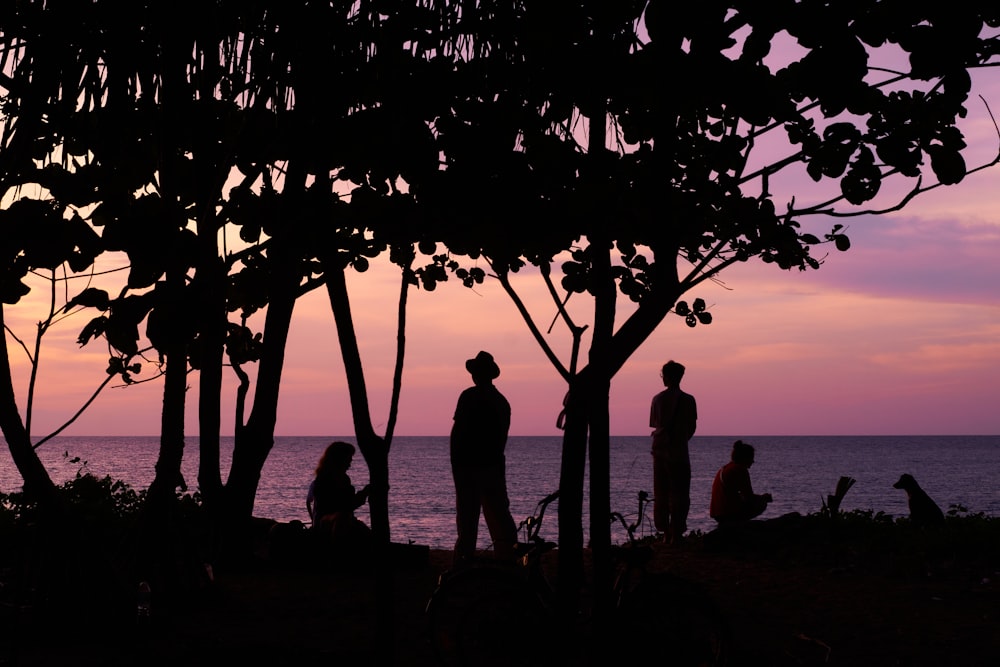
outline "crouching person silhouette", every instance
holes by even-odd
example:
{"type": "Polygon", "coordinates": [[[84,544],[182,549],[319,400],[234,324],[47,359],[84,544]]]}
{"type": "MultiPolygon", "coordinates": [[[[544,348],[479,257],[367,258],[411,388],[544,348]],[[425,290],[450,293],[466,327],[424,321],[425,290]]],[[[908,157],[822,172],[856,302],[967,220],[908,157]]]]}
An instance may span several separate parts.
{"type": "Polygon", "coordinates": [[[720,468],[713,481],[709,515],[721,525],[746,522],[762,514],[773,498],[767,493],[758,495],[753,492],[749,471],[754,462],[755,451],[752,446],[737,440],[733,445],[730,462],[720,468]]]}
{"type": "Polygon", "coordinates": [[[359,491],[355,490],[347,473],[355,452],[355,447],[350,443],[336,441],[327,447],[318,464],[315,477],[309,488],[307,499],[307,508],[312,521],[312,529],[319,538],[321,546],[330,548],[336,556],[348,556],[366,552],[370,544],[370,528],[354,516],[354,512],[368,501],[369,489],[367,485],[359,491]]]}

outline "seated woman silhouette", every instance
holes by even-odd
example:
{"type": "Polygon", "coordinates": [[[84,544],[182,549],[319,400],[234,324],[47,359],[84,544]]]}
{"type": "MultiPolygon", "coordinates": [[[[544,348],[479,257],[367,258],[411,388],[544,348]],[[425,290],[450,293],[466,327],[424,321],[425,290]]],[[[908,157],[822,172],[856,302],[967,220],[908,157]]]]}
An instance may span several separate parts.
{"type": "Polygon", "coordinates": [[[312,521],[312,529],[332,546],[340,547],[365,546],[369,540],[371,530],[354,515],[354,511],[367,502],[369,491],[368,485],[356,492],[347,473],[351,465],[355,449],[352,444],[336,441],[327,447],[318,464],[315,478],[310,485],[307,497],[307,508],[312,521]]]}
{"type": "Polygon", "coordinates": [[[717,473],[713,482],[710,506],[710,516],[721,525],[748,521],[762,514],[772,499],[769,493],[757,495],[753,491],[748,470],[754,462],[754,448],[738,439],[733,445],[730,462],[723,466],[717,473]]]}

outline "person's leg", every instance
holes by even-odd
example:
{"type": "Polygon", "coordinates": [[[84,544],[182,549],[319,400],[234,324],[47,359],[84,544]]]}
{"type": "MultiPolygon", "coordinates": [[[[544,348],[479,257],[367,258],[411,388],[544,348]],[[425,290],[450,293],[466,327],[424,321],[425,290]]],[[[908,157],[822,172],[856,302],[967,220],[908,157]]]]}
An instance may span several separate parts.
{"type": "Polygon", "coordinates": [[[463,561],[473,557],[476,549],[480,511],[480,494],[478,481],[474,469],[461,466],[453,466],[453,476],[455,484],[456,508],[456,523],[457,537],[454,549],[454,564],[458,564],[463,561]]]}
{"type": "Polygon", "coordinates": [[[746,510],[747,514],[746,519],[748,520],[753,519],[761,515],[766,510],[767,504],[761,497],[755,496],[749,500],[746,510]]]}
{"type": "Polygon", "coordinates": [[[676,543],[682,538],[687,529],[686,523],[690,506],[690,482],[691,474],[689,461],[673,461],[670,470],[670,531],[669,540],[676,543]]]}
{"type": "Polygon", "coordinates": [[[671,489],[669,472],[665,453],[653,452],[653,516],[655,529],[669,538],[670,524],[670,517],[671,489]]]}
{"type": "Polygon", "coordinates": [[[506,485],[505,466],[501,466],[485,470],[482,486],[482,502],[483,514],[492,538],[496,557],[502,559],[510,559],[513,555],[513,551],[517,538],[517,528],[510,511],[510,503],[506,485]]]}

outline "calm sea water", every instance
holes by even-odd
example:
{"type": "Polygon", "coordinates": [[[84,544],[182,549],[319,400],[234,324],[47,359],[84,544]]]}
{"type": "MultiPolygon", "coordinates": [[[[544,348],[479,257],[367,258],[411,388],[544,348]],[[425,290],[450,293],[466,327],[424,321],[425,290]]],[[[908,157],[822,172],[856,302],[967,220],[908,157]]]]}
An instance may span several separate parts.
{"type": "MultiPolygon", "coordinates": [[[[891,487],[903,471],[912,474],[945,511],[953,504],[1000,517],[1000,436],[879,436],[795,437],[745,437],[758,450],[751,474],[756,493],[770,492],[775,498],[763,518],[794,512],[817,512],[825,495],[832,492],[841,474],[858,479],[846,497],[842,508],[880,511],[896,516],[907,514],[905,494],[891,487]]],[[[454,541],[454,500],[446,437],[396,437],[392,443],[390,507],[393,540],[449,549],[454,541]]],[[[153,478],[158,442],[156,437],[58,437],[42,446],[39,454],[57,483],[72,478],[86,461],[86,472],[123,480],[138,488],[145,488],[153,478]]],[[[306,520],[305,495],[318,458],[331,437],[278,437],[263,472],[254,514],[283,521],[306,520]]],[[[531,513],[539,499],[559,487],[560,437],[512,437],[508,444],[508,487],[516,521],[531,513]]],[[[612,509],[634,514],[636,493],[641,489],[652,491],[651,460],[648,437],[612,437],[611,465],[612,509]]],[[[696,436],[691,443],[692,475],[690,529],[710,530],[715,525],[708,515],[711,482],[717,469],[728,460],[732,437],[696,436]]],[[[0,491],[20,490],[20,479],[5,445],[0,452],[0,491]]],[[[193,490],[197,485],[197,438],[189,438],[183,472],[193,490]]],[[[358,488],[367,482],[368,473],[359,453],[350,474],[358,488]]],[[[556,511],[547,514],[543,534],[554,539],[557,534],[556,511]]],[[[228,471],[231,437],[223,442],[223,476],[228,471]]],[[[480,546],[489,545],[485,525],[480,529],[480,546]]]]}

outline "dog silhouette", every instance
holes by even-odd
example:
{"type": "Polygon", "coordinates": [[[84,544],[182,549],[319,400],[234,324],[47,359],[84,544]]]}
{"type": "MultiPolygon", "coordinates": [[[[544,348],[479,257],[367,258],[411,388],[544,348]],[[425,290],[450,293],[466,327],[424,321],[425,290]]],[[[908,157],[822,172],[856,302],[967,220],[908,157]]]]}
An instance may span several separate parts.
{"type": "Polygon", "coordinates": [[[944,515],[940,508],[918,484],[913,476],[909,474],[902,474],[898,481],[892,487],[904,490],[907,495],[911,521],[915,524],[924,526],[944,523],[944,515]]]}

